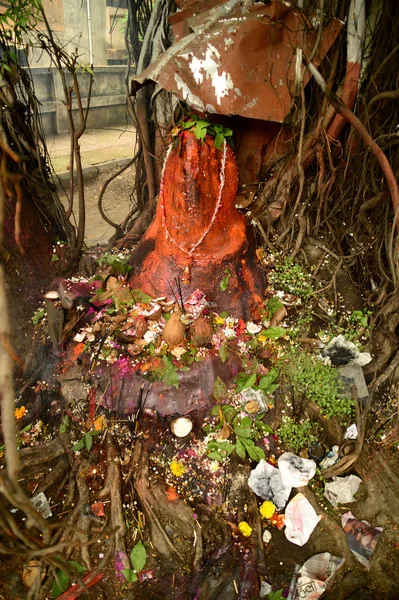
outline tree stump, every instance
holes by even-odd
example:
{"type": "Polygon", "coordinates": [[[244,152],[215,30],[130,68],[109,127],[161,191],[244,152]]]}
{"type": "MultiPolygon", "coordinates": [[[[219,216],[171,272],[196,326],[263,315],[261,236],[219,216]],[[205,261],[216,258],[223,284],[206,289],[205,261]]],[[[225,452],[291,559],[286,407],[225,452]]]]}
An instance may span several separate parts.
{"type": "Polygon", "coordinates": [[[238,182],[238,171],[233,149],[225,141],[221,148],[216,148],[213,137],[207,134],[203,141],[196,138],[192,131],[183,131],[179,135],[167,153],[162,174],[156,216],[130,258],[132,269],[129,283],[132,288],[139,288],[153,296],[171,296],[170,287],[178,276],[182,284],[183,297],[196,289],[203,291],[209,300],[214,302],[235,317],[250,319],[256,317],[257,306],[263,301],[264,277],[257,263],[254,236],[245,216],[236,209],[235,204],[238,182]]]}

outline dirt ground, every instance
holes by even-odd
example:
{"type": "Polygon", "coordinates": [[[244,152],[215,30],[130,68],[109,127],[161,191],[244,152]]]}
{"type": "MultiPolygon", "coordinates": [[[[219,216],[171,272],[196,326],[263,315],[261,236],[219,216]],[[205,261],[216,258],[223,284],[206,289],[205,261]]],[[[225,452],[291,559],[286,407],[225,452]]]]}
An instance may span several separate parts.
{"type": "MultiPolygon", "coordinates": [[[[114,229],[102,219],[98,209],[98,198],[103,184],[119,169],[115,169],[101,174],[94,179],[90,180],[85,183],[86,212],[86,235],[85,239],[87,246],[92,247],[107,242],[114,232],[114,229]]],[[[132,205],[132,201],[131,197],[134,181],[134,168],[132,165],[109,184],[103,198],[103,209],[110,219],[118,224],[122,222],[131,209],[132,205]]],[[[61,193],[62,202],[66,205],[67,201],[65,193],[61,193]]],[[[79,211],[75,211],[75,218],[77,219],[79,211]]],[[[77,193],[75,187],[75,207],[77,193]]]]}

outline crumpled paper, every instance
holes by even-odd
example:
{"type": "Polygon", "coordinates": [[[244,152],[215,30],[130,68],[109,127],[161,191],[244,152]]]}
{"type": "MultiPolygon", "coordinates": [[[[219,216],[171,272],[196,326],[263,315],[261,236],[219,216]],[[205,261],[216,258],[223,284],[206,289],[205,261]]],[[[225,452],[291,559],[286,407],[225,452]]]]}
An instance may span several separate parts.
{"type": "Polygon", "coordinates": [[[284,532],[287,539],[291,542],[299,546],[303,546],[307,541],[318,523],[322,517],[316,513],[314,509],[310,503],[302,493],[298,493],[288,504],[285,511],[285,525],[286,527],[284,532]]]}
{"type": "Polygon", "coordinates": [[[285,452],[277,459],[282,481],[285,486],[298,487],[306,486],[315,474],[316,470],[316,463],[310,459],[304,459],[295,455],[295,454],[289,452],[285,452]]]}
{"type": "Polygon", "coordinates": [[[344,439],[347,439],[356,440],[358,436],[358,432],[357,425],[355,424],[351,424],[346,430],[345,434],[344,439]]]}
{"type": "Polygon", "coordinates": [[[344,564],[344,559],[334,556],[327,552],[313,556],[304,563],[302,567],[297,566],[291,581],[287,600],[314,600],[320,597],[326,590],[336,572],[344,564]]]}
{"type": "Polygon", "coordinates": [[[287,502],[292,489],[291,486],[285,486],[282,481],[280,471],[262,459],[254,470],[252,470],[248,481],[249,487],[253,490],[255,494],[266,500],[269,500],[273,502],[278,510],[284,508],[287,502]]]}
{"type": "Polygon", "coordinates": [[[333,477],[331,481],[325,484],[325,491],[324,495],[335,508],[338,508],[338,504],[344,504],[354,502],[355,500],[354,496],[357,492],[362,481],[360,478],[354,475],[350,475],[345,477],[333,477]]]}
{"type": "Polygon", "coordinates": [[[343,515],[341,520],[342,526],[345,532],[347,541],[350,549],[360,563],[368,569],[370,568],[370,560],[376,548],[376,546],[383,530],[383,528],[379,527],[373,528],[367,521],[359,520],[349,511],[343,515]]]}

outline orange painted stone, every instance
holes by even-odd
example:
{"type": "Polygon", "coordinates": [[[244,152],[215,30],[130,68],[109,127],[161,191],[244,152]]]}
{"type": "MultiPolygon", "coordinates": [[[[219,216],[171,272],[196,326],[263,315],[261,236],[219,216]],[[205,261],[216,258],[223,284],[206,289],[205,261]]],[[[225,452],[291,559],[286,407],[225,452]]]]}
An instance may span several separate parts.
{"type": "Polygon", "coordinates": [[[204,141],[198,140],[191,131],[182,132],[168,152],[163,169],[156,215],[131,257],[130,262],[132,269],[129,281],[131,287],[140,289],[153,296],[171,296],[170,285],[174,286],[175,277],[181,277],[183,298],[197,288],[204,292],[209,300],[216,302],[220,310],[226,310],[234,316],[247,319],[256,317],[256,308],[262,300],[265,282],[262,271],[257,263],[253,233],[244,216],[235,208],[238,180],[238,171],[233,149],[227,143],[218,150],[214,145],[214,139],[208,134],[204,141]],[[220,291],[220,284],[228,272],[230,276],[226,291],[220,291]]]}

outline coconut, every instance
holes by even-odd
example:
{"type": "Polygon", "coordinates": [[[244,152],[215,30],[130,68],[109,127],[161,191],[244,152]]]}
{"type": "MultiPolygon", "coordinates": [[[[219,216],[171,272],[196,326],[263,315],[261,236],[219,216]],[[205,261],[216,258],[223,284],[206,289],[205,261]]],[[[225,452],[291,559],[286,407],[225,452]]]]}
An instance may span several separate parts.
{"type": "Polygon", "coordinates": [[[213,330],[210,323],[204,317],[200,316],[191,324],[190,329],[190,335],[193,342],[199,347],[205,346],[210,343],[213,335],[213,330]]]}
{"type": "Polygon", "coordinates": [[[182,438],[187,436],[191,431],[193,427],[193,423],[189,418],[185,417],[179,417],[171,422],[170,427],[173,434],[177,437],[182,438]]]}
{"type": "Polygon", "coordinates": [[[165,326],[163,332],[163,337],[170,347],[174,348],[172,347],[179,345],[184,340],[185,334],[185,325],[180,321],[181,314],[180,310],[176,309],[173,313],[168,321],[165,326]]]}

